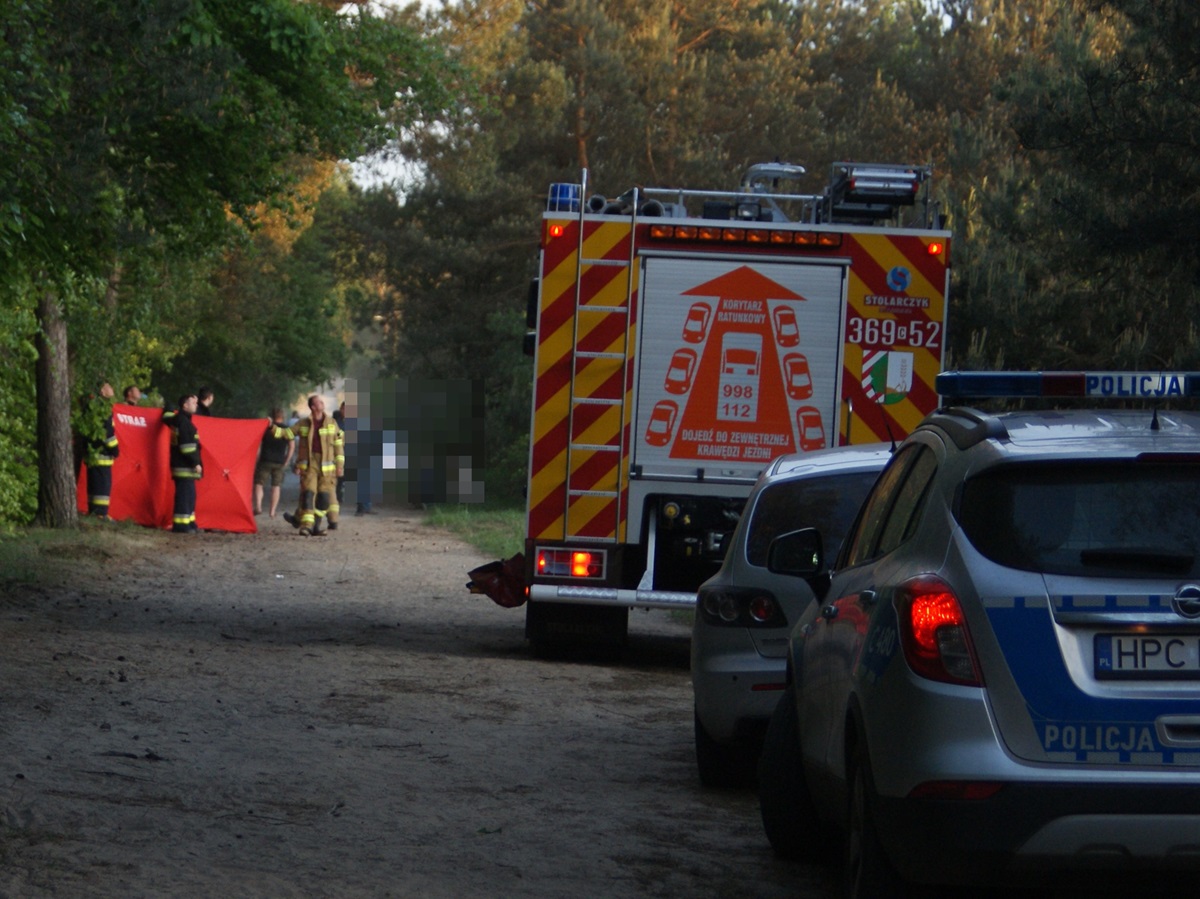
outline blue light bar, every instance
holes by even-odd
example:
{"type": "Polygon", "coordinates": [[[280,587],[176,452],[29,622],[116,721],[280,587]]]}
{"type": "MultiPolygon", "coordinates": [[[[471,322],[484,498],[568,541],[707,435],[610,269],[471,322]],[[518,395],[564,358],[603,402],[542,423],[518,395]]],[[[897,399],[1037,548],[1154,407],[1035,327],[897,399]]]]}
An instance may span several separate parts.
{"type": "Polygon", "coordinates": [[[1079,397],[1103,399],[1138,399],[1159,400],[1200,396],[1200,372],[943,372],[936,376],[935,385],[938,394],[947,399],[981,398],[1079,397]]]}

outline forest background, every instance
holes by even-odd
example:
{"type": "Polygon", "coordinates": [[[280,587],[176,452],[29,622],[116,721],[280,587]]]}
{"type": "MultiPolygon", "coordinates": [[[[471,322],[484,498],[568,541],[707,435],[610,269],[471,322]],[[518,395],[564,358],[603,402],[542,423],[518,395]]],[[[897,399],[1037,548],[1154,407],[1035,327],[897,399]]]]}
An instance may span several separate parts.
{"type": "Polygon", "coordinates": [[[551,181],[577,181],[584,167],[596,189],[613,197],[634,185],[732,188],[749,164],[777,159],[806,165],[818,193],[834,160],[933,164],[935,196],[955,233],[947,365],[963,368],[1200,369],[1200,14],[1190,0],[465,0],[432,9],[324,0],[11,0],[0,12],[0,526],[74,523],[72,434],[96,434],[104,408],[88,400],[100,383],[149,385],[169,402],[204,383],[216,389],[224,415],[255,416],[334,376],[474,379],[484,386],[488,497],[516,501],[524,488],[531,364],[522,351],[528,285],[535,269],[538,215],[551,181]]]}

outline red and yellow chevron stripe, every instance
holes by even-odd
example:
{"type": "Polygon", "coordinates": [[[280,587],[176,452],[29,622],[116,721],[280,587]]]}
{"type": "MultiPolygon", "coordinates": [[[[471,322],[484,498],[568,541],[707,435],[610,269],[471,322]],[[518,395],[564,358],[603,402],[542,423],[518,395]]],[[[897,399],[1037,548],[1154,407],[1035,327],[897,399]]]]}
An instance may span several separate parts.
{"type": "Polygon", "coordinates": [[[529,508],[528,535],[534,539],[557,540],[580,538],[611,541],[624,539],[623,509],[628,488],[628,474],[623,462],[629,447],[633,368],[630,353],[636,334],[633,298],[638,288],[637,267],[632,265],[632,230],[628,221],[586,222],[581,253],[577,220],[571,220],[562,236],[549,241],[543,248],[541,304],[538,333],[529,508]]]}

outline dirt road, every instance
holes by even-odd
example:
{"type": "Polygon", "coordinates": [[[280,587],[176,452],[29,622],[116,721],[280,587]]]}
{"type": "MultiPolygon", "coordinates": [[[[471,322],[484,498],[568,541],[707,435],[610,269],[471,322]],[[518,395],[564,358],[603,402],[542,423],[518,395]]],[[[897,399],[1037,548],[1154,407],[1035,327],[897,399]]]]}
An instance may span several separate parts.
{"type": "Polygon", "coordinates": [[[344,521],[339,531],[324,538],[300,538],[283,521],[263,519],[260,534],[181,537],[121,526],[117,552],[41,560],[41,586],[0,582],[0,897],[375,897],[833,897],[830,872],[774,861],[762,834],[753,793],[705,791],[697,782],[692,751],[688,629],[661,613],[633,612],[630,653],[614,664],[533,659],[523,638],[523,611],[502,609],[464,589],[467,569],[489,560],[421,522],[419,512],[393,510],[344,521]]]}

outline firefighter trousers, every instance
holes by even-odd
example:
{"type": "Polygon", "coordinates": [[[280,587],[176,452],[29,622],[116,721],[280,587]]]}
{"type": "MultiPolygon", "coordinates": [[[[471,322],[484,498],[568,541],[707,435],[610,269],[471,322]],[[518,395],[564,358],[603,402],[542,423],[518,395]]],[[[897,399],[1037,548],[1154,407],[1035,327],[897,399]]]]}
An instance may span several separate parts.
{"type": "Polygon", "coordinates": [[[299,507],[296,516],[300,528],[306,528],[311,531],[320,530],[319,525],[325,522],[331,525],[337,524],[340,507],[336,495],[336,486],[337,478],[335,472],[322,472],[310,467],[300,473],[301,490],[299,507]]]}
{"type": "Polygon", "coordinates": [[[107,517],[109,509],[112,478],[112,466],[88,465],[86,471],[86,475],[88,498],[88,510],[89,514],[100,517],[107,517]]]}
{"type": "Polygon", "coordinates": [[[195,511],[196,505],[196,478],[173,478],[175,487],[172,525],[172,530],[177,533],[191,533],[197,530],[195,511]]]}

